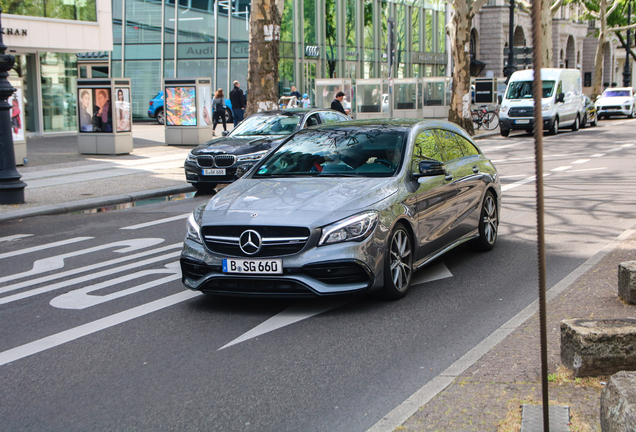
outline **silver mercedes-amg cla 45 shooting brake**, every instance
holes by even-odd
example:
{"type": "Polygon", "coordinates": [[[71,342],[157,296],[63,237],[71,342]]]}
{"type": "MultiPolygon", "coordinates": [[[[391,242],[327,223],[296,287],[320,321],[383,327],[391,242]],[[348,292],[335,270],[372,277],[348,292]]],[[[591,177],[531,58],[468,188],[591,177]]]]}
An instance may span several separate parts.
{"type": "Polygon", "coordinates": [[[220,295],[303,297],[366,292],[375,292],[387,298],[401,298],[406,294],[414,271],[465,241],[475,249],[486,251],[493,249],[497,239],[501,193],[500,179],[492,162],[486,158],[464,130],[449,122],[425,120],[374,120],[336,123],[294,134],[252,167],[247,174],[218,193],[207,203],[197,208],[188,219],[186,237],[181,257],[182,281],[187,288],[220,295]]]}

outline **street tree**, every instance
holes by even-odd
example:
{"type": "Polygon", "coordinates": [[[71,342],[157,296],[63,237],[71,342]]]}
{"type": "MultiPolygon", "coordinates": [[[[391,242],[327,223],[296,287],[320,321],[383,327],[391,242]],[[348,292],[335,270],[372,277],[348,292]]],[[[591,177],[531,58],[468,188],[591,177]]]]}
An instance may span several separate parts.
{"type": "Polygon", "coordinates": [[[280,60],[279,48],[282,4],[282,0],[251,0],[251,9],[249,39],[249,53],[247,83],[249,94],[245,115],[247,116],[256,112],[278,108],[279,58],[280,60]]]}

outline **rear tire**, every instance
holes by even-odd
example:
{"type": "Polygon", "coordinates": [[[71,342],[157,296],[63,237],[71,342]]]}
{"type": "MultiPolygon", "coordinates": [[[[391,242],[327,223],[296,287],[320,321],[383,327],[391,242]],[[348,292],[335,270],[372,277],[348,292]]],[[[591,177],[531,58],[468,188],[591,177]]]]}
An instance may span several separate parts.
{"type": "Polygon", "coordinates": [[[156,118],[157,122],[161,125],[164,125],[165,121],[164,110],[163,108],[159,108],[156,112],[156,118]]]}
{"type": "Polygon", "coordinates": [[[199,192],[206,195],[214,193],[217,185],[212,183],[192,183],[192,186],[199,192]]]}
{"type": "Polygon", "coordinates": [[[590,123],[592,127],[596,127],[598,124],[598,115],[596,115],[593,121],[590,123]]]}
{"type": "Polygon", "coordinates": [[[492,250],[496,243],[498,231],[498,223],[499,225],[497,203],[493,193],[490,191],[487,191],[482,206],[478,228],[480,236],[468,243],[472,250],[483,251],[488,251],[492,250]]]}
{"type": "Polygon", "coordinates": [[[380,293],[382,297],[389,299],[400,299],[406,295],[410,286],[413,270],[412,266],[413,260],[413,242],[408,232],[402,223],[397,223],[389,236],[384,261],[384,285],[380,293]]]}
{"type": "Polygon", "coordinates": [[[232,122],[233,122],[233,116],[232,111],[228,108],[226,106],[225,111],[225,115],[227,125],[228,124],[232,122]]]}

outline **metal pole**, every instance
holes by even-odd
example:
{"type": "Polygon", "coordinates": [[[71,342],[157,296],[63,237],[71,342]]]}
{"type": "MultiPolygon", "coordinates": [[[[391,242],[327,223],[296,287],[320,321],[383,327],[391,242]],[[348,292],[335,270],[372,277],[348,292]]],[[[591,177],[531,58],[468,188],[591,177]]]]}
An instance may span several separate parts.
{"type": "MultiPolygon", "coordinates": [[[[628,28],[627,32],[626,55],[624,68],[623,75],[623,87],[630,87],[631,85],[630,55],[629,51],[631,47],[631,32],[628,28]]],[[[628,19],[627,24],[630,25],[631,23],[631,0],[628,4],[628,19]]]]}
{"type": "MultiPolygon", "coordinates": [[[[8,72],[13,66],[15,62],[15,58],[13,55],[5,54],[7,48],[2,39],[2,32],[0,32],[0,204],[20,204],[25,202],[24,197],[24,189],[27,184],[19,180],[21,176],[16,169],[15,154],[11,128],[11,115],[10,110],[12,107],[7,101],[13,94],[15,90],[8,81],[8,72]]],[[[0,7],[0,16],[3,11],[0,7]]]]}
{"type": "Polygon", "coordinates": [[[537,226],[539,290],[540,334],[541,364],[543,419],[543,432],[549,432],[549,411],[548,378],[546,299],[546,277],[544,227],[544,194],[543,171],[543,146],[542,142],[543,132],[543,122],[541,109],[542,93],[542,82],[541,78],[542,58],[541,15],[543,0],[535,0],[532,7],[533,43],[533,56],[534,78],[533,82],[534,114],[535,162],[536,188],[537,226]]]}
{"type": "Polygon", "coordinates": [[[504,75],[508,78],[506,81],[507,84],[509,77],[516,71],[514,56],[514,14],[515,4],[514,0],[510,0],[509,13],[509,35],[508,52],[508,56],[507,65],[504,71],[504,75]]]}

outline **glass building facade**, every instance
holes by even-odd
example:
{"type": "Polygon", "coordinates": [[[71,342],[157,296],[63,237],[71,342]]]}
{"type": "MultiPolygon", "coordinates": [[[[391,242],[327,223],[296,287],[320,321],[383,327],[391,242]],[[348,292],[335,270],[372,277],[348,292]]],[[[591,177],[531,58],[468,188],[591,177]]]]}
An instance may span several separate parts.
{"type": "MultiPolygon", "coordinates": [[[[447,12],[445,2],[416,0],[397,1],[375,0],[284,0],[281,29],[279,76],[279,94],[288,93],[294,84],[301,93],[309,93],[313,102],[314,81],[318,78],[379,78],[388,76],[386,55],[387,19],[392,16],[396,22],[397,55],[393,77],[445,76],[447,61],[445,27],[447,12]]],[[[248,71],[250,0],[112,0],[113,28],[113,50],[110,56],[110,73],[112,77],[127,77],[131,79],[133,114],[136,118],[147,118],[148,101],[161,89],[162,78],[211,77],[215,88],[223,88],[226,95],[235,79],[246,89],[248,71]]]]}

